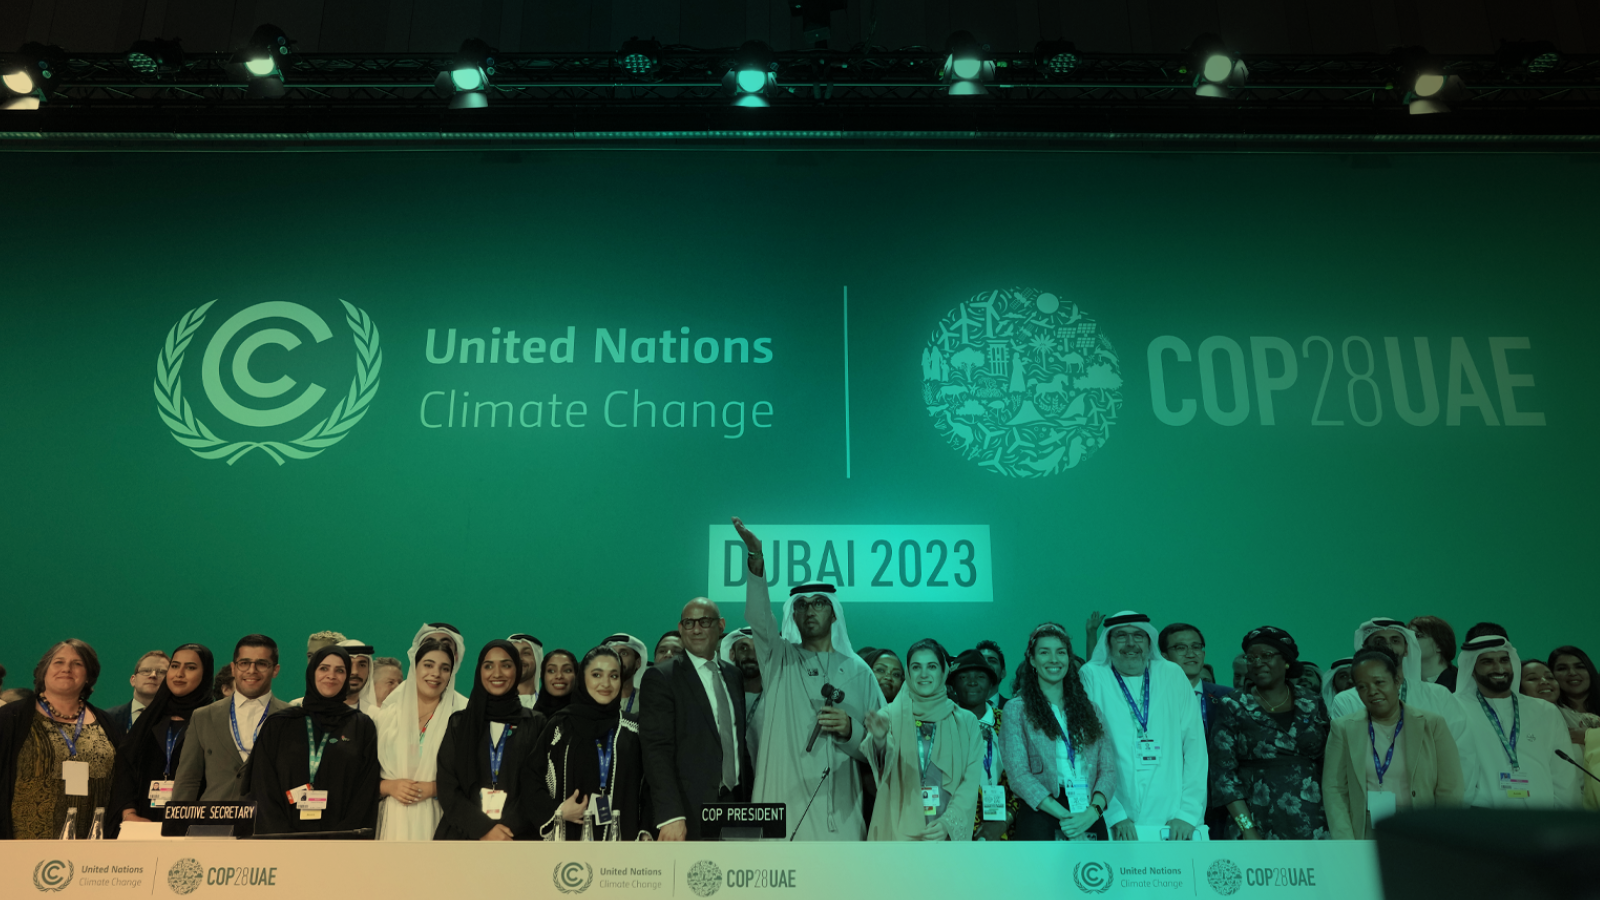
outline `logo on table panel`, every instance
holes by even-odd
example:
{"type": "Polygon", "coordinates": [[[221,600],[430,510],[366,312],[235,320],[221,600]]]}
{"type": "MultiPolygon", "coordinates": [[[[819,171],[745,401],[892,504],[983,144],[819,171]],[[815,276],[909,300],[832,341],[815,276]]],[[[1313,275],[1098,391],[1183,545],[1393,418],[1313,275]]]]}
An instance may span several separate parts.
{"type": "Polygon", "coordinates": [[[703,860],[694,864],[689,870],[687,876],[687,884],[691,891],[699,897],[708,897],[716,893],[723,885],[722,872],[714,862],[707,860],[703,860]]]}
{"type": "Polygon", "coordinates": [[[74,873],[74,866],[70,861],[51,860],[39,862],[36,866],[33,875],[33,880],[37,889],[42,892],[57,892],[63,890],[71,883],[74,873]]]}
{"type": "Polygon", "coordinates": [[[591,886],[593,879],[593,870],[588,864],[580,862],[564,862],[559,864],[554,868],[553,881],[555,886],[561,893],[581,893],[585,891],[591,886]]]}
{"type": "Polygon", "coordinates": [[[1108,338],[1075,302],[1030,287],[989,291],[965,301],[944,317],[929,339],[922,356],[922,397],[937,430],[965,458],[1005,476],[1031,478],[1052,475],[1077,466],[1105,444],[1122,405],[1120,362],[1108,338]]]}
{"type": "Polygon", "coordinates": [[[170,866],[167,875],[167,884],[174,893],[181,895],[186,895],[194,892],[201,884],[204,874],[204,870],[200,863],[194,858],[185,858],[177,861],[170,866]]]}
{"type": "Polygon", "coordinates": [[[228,316],[197,351],[201,391],[210,409],[196,413],[192,394],[185,394],[184,363],[216,300],[186,312],[170,329],[156,360],[155,393],[160,417],[174,439],[200,458],[235,463],[254,450],[260,450],[281,466],[288,460],[309,460],[341,441],[365,415],[378,387],[382,361],[379,332],[365,311],[341,299],[353,345],[333,340],[335,332],[319,312],[295,302],[273,301],[253,304],[228,316]],[[337,386],[348,375],[351,379],[348,392],[322,387],[317,377],[337,386]]]}
{"type": "Polygon", "coordinates": [[[1238,892],[1243,882],[1243,876],[1239,867],[1231,861],[1226,859],[1220,859],[1213,862],[1206,871],[1207,880],[1212,889],[1224,896],[1229,896],[1238,892]]]}
{"type": "Polygon", "coordinates": [[[1086,861],[1076,865],[1073,870],[1073,876],[1074,882],[1079,889],[1086,893],[1103,893],[1109,890],[1113,882],[1114,874],[1112,867],[1107,863],[1095,861],[1086,861]]]}

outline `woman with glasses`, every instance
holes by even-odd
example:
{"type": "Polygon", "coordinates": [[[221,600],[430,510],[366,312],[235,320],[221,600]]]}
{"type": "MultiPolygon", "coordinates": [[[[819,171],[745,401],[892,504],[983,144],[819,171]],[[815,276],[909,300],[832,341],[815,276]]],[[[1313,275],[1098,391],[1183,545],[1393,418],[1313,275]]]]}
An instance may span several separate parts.
{"type": "Polygon", "coordinates": [[[1330,838],[1322,803],[1321,770],[1331,722],[1320,694],[1294,685],[1303,674],[1297,643],[1286,631],[1268,625],[1250,631],[1241,642],[1251,687],[1220,698],[1210,756],[1212,802],[1226,807],[1229,817],[1227,838],[1304,840],[1330,838]]]}

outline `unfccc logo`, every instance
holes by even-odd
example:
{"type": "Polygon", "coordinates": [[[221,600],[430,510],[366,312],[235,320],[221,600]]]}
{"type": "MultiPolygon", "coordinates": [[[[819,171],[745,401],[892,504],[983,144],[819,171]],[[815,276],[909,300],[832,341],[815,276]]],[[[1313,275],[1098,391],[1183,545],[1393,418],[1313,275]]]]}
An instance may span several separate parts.
{"type": "MultiPolygon", "coordinates": [[[[157,361],[154,387],[160,416],[175,439],[202,459],[225,459],[230,466],[252,450],[260,449],[281,465],[288,459],[307,460],[342,440],[365,413],[378,388],[382,359],[379,333],[366,312],[341,299],[357,352],[351,387],[327,415],[299,437],[291,440],[246,440],[220,436],[195,415],[183,392],[182,365],[190,344],[216,300],[188,311],[169,331],[157,361]]],[[[312,382],[291,399],[273,408],[244,406],[229,391],[222,378],[225,365],[237,389],[260,401],[288,396],[299,383],[286,374],[270,382],[261,382],[251,373],[251,358],[264,346],[275,345],[291,352],[304,342],[294,332],[278,327],[261,328],[234,342],[254,324],[268,320],[286,320],[299,325],[319,344],[333,337],[332,329],[318,313],[296,302],[272,301],[252,305],[234,314],[219,327],[203,351],[201,380],[205,395],[217,412],[244,428],[261,429],[285,425],[306,416],[328,392],[321,386],[312,382]]]]}

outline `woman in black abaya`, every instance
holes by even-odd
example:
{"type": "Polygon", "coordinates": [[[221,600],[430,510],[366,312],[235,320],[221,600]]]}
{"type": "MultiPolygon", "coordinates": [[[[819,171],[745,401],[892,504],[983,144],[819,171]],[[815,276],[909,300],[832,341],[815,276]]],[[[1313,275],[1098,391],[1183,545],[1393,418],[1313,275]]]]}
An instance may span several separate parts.
{"type": "Polygon", "coordinates": [[[299,832],[328,832],[375,828],[380,780],[376,727],[369,717],[346,704],[351,661],[346,649],[331,645],[318,650],[308,663],[303,704],[274,713],[265,721],[246,768],[249,797],[257,802],[256,832],[261,834],[299,832]]]}
{"type": "Polygon", "coordinates": [[[202,644],[186,643],[174,650],[164,681],[151,703],[138,718],[118,752],[113,777],[112,816],[123,821],[142,822],[162,822],[165,802],[170,800],[171,789],[191,714],[200,707],[209,703],[214,673],[214,655],[202,644]]]}
{"type": "Polygon", "coordinates": [[[507,640],[492,640],[480,651],[466,708],[451,715],[437,758],[437,794],[443,812],[434,840],[513,840],[530,836],[531,829],[519,801],[528,784],[523,780],[525,767],[545,720],[543,714],[522,706],[516,687],[522,679],[520,651],[507,640]]]}

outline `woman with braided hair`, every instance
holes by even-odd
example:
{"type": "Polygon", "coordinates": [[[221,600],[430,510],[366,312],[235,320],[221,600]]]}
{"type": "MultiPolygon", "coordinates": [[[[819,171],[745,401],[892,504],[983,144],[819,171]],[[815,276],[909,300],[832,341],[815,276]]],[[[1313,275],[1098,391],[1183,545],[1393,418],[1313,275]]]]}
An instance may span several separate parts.
{"type": "Polygon", "coordinates": [[[1002,720],[1001,753],[1012,790],[1022,800],[1015,817],[1014,840],[1108,840],[1102,816],[1116,785],[1115,755],[1108,743],[1105,725],[1079,680],[1079,663],[1074,657],[1068,632],[1058,623],[1045,622],[1030,632],[1026,653],[1015,674],[1011,712],[1002,720]]]}

